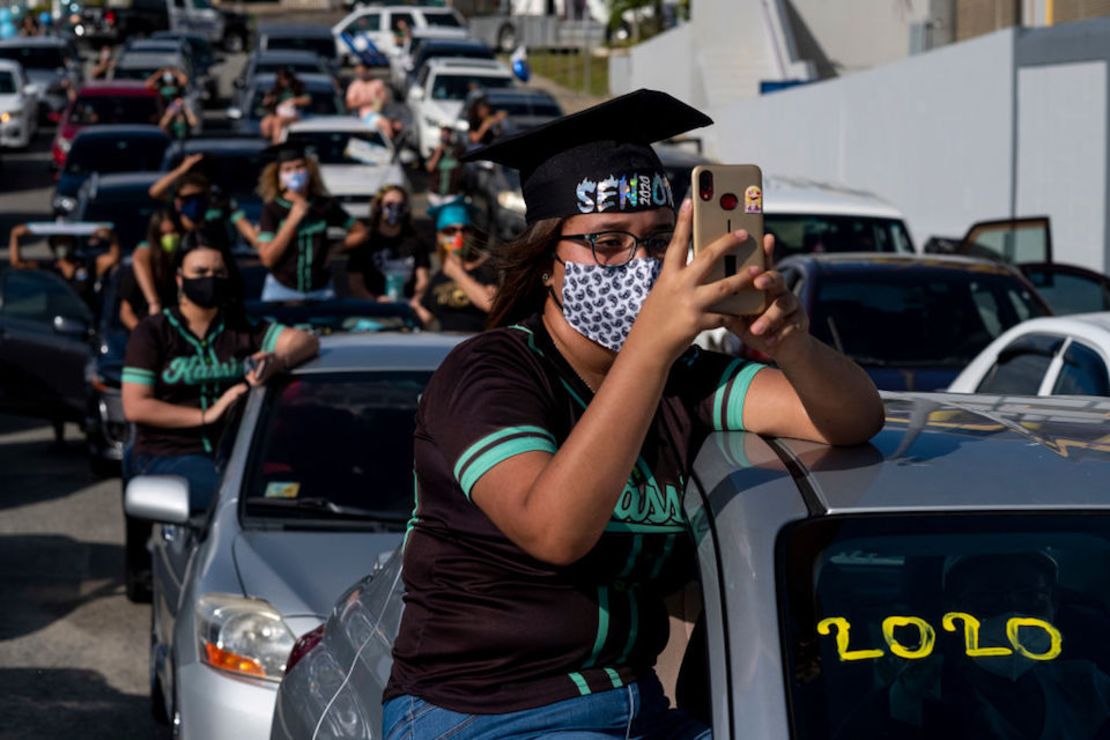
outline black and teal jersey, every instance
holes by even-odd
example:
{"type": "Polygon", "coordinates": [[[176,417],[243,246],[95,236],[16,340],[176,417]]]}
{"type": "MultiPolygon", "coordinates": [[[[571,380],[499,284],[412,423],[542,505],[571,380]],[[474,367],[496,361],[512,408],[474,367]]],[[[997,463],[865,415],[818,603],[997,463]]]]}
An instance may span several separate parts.
{"type": "MultiPolygon", "coordinates": [[[[355,221],[334,198],[312,198],[308,212],[298,224],[295,236],[270,271],[282,285],[299,292],[310,292],[326,287],[330,278],[328,267],[329,251],[327,237],[327,228],[333,226],[349,230],[355,221]]],[[[271,242],[280,231],[292,207],[289,201],[279,197],[265,204],[260,218],[258,242],[271,242]]]]}

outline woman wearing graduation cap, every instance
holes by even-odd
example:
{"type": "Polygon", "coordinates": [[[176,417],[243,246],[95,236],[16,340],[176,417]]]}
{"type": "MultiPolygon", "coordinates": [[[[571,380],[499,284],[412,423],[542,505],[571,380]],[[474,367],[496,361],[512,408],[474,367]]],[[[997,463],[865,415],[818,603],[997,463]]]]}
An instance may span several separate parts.
{"type": "Polygon", "coordinates": [[[411,304],[426,328],[444,331],[479,332],[484,329],[492,304],[497,276],[490,262],[488,253],[479,249],[472,229],[468,207],[461,200],[428,209],[428,214],[436,220],[436,251],[441,267],[430,279],[425,289],[413,297],[411,304]]]}
{"type": "Polygon", "coordinates": [[[520,169],[528,228],[502,259],[502,281],[491,310],[493,328],[453,349],[422,394],[414,439],[416,507],[404,550],[405,603],[383,710],[385,737],[533,737],[563,733],[577,737],[707,737],[709,729],[669,706],[652,668],[669,635],[663,597],[684,585],[695,571],[692,539],[681,502],[694,456],[711,430],[739,430],[839,444],[860,444],[881,428],[883,412],[877,391],[860,367],[808,335],[807,318],[777,272],[755,269],[707,284],[710,265],[748,238],[745,233],[725,234],[688,262],[692,210],[687,202],[676,211],[664,170],[649,144],[711,123],[706,116],[663,93],[642,90],[511,137],[469,155],[520,169]],[[699,350],[690,343],[700,331],[724,326],[775,361],[777,369],[699,350]],[[762,315],[740,319],[712,312],[710,307],[729,294],[753,287],[767,292],[768,307],[762,315]],[[631,179],[654,186],[631,197],[631,179]]]}
{"type": "Polygon", "coordinates": [[[328,227],[338,227],[347,232],[341,244],[344,250],[353,249],[367,239],[366,227],[347,213],[338,202],[327,193],[315,160],[309,157],[301,145],[287,142],[271,148],[275,158],[261,173],[258,191],[265,201],[261,215],[256,242],[261,262],[269,269],[261,299],[268,301],[335,298],[335,292],[328,267],[331,254],[327,233],[328,227]]]}

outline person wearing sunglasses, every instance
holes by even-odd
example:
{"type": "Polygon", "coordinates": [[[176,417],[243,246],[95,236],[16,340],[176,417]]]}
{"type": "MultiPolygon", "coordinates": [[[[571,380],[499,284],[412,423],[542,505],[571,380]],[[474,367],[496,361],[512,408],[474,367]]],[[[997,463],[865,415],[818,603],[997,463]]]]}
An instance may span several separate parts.
{"type": "Polygon", "coordinates": [[[490,263],[488,253],[479,248],[472,226],[468,207],[459,200],[429,209],[428,214],[436,220],[436,251],[441,268],[431,276],[424,290],[415,295],[410,303],[427,329],[457,332],[479,332],[484,330],[493,299],[497,276],[490,263]]]}
{"type": "Polygon", "coordinates": [[[723,234],[688,262],[692,220],[690,203],[676,204],[664,168],[650,144],[711,123],[708,117],[663,92],[641,90],[498,141],[466,156],[519,169],[528,227],[516,241],[498,248],[500,278],[490,311],[490,328],[454,348],[429,381],[418,408],[414,438],[415,508],[402,552],[405,601],[383,705],[383,737],[446,737],[707,738],[711,729],[689,712],[672,708],[654,667],[670,635],[665,598],[696,580],[695,538],[682,503],[695,454],[711,432],[735,430],[845,445],[865,442],[883,426],[883,405],[867,374],[850,360],[809,335],[806,315],[778,272],[755,268],[709,283],[710,268],[749,237],[744,232],[723,234]],[[691,345],[698,332],[724,326],[773,360],[777,368],[701,350],[691,345]],[[733,317],[712,310],[721,299],[750,288],[766,291],[768,309],[758,316],[733,317]]]}

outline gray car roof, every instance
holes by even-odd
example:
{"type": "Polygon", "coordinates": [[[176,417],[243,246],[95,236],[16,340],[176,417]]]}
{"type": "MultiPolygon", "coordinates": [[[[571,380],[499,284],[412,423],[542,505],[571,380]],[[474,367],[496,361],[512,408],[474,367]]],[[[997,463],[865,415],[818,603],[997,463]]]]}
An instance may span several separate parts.
{"type": "Polygon", "coordinates": [[[1012,269],[1003,263],[989,259],[956,255],[859,252],[847,252],[843,253],[815,253],[791,256],[783,260],[780,265],[809,262],[817,265],[822,269],[835,269],[863,267],[896,269],[906,267],[932,267],[942,269],[958,269],[1004,273],[1013,273],[1012,269]]]}
{"type": "Polygon", "coordinates": [[[416,333],[385,333],[335,334],[320,339],[320,352],[318,356],[296,370],[297,374],[370,370],[401,369],[430,370],[436,368],[455,345],[466,339],[470,335],[420,332],[416,333]]]}
{"type": "Polygon", "coordinates": [[[779,451],[793,460],[795,479],[805,470],[811,514],[836,514],[911,511],[945,511],[1110,508],[1110,399],[1089,397],[1018,397],[953,394],[886,394],[886,427],[866,446],[839,449],[793,440],[778,440],[779,451]]]}
{"type": "Polygon", "coordinates": [[[0,48],[15,47],[41,47],[45,46],[56,47],[66,47],[70,45],[70,42],[56,37],[44,36],[30,36],[26,37],[19,37],[10,39],[0,40],[0,48]]]}
{"type": "MultiPolygon", "coordinates": [[[[304,85],[306,89],[319,91],[328,88],[336,92],[334,80],[329,75],[308,73],[310,74],[300,74],[296,76],[304,85]]],[[[253,78],[253,85],[256,90],[262,86],[268,88],[273,87],[277,74],[269,73],[257,75],[253,78]]]]}
{"type": "Polygon", "coordinates": [[[331,28],[323,25],[295,24],[260,24],[257,29],[258,34],[262,36],[280,38],[332,38],[331,28]]]}

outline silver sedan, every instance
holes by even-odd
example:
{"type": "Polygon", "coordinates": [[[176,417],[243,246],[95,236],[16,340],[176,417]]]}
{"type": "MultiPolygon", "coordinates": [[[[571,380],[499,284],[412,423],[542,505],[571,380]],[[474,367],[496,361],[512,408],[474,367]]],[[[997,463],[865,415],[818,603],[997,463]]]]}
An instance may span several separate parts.
{"type": "Polygon", "coordinates": [[[153,607],[150,665],[153,709],[183,738],[244,740],[268,738],[277,688],[295,640],[321,624],[342,590],[369,572],[398,545],[412,510],[412,436],[417,400],[429,376],[460,338],[428,334],[363,334],[322,338],[320,357],[252,392],[222,444],[223,475],[219,493],[208,507],[199,512],[182,477],[137,477],[129,483],[125,503],[128,514],[158,522],[152,535],[153,607]]]}
{"type": "MultiPolygon", "coordinates": [[[[885,428],[867,445],[846,449],[735,432],[710,435],[696,460],[684,503],[699,561],[686,597],[673,599],[671,641],[655,668],[673,701],[712,727],[714,738],[869,740],[873,738],[1110,738],[1110,405],[1107,400],[887,394],[885,428]]],[[[395,555],[381,572],[358,583],[340,598],[314,647],[302,644],[280,687],[273,725],[272,740],[328,740],[381,738],[381,700],[403,607],[400,555],[395,555]]]]}

